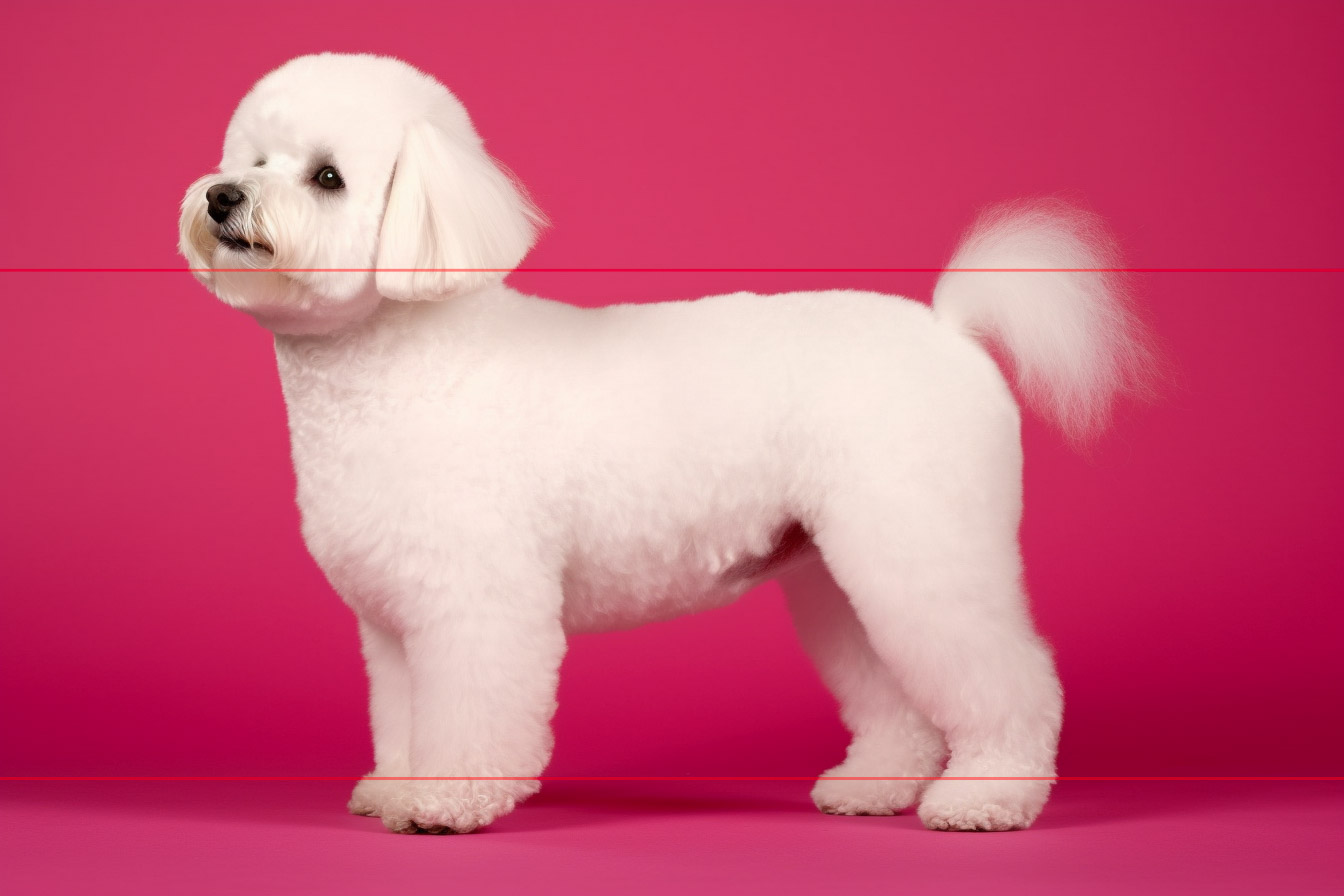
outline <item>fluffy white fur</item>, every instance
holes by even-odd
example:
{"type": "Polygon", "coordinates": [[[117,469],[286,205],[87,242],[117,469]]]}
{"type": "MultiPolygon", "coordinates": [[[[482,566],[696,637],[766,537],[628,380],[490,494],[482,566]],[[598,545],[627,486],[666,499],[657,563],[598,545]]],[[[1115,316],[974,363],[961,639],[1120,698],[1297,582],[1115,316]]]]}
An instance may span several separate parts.
{"type": "MultiPolygon", "coordinates": [[[[435,80],[394,59],[326,54],[297,59],[264,77],[243,100],[228,127],[220,170],[194,183],[182,203],[181,248],[202,283],[274,331],[307,546],[358,619],[369,673],[376,769],[354,789],[351,811],[379,815],[392,831],[469,831],[492,822],[535,791],[550,754],[557,675],[568,632],[622,628],[722,605],[769,577],[782,581],[801,639],[839,701],[853,740],[846,759],[819,781],[812,796],[826,813],[889,814],[914,805],[930,829],[993,830],[1028,827],[1044,806],[1053,774],[1062,698],[1049,650],[1032,628],[1022,587],[1018,542],[1022,464],[1017,403],[979,336],[996,338],[1019,368],[1024,388],[1069,433],[1096,431],[1112,398],[1143,366],[1138,333],[1104,274],[946,273],[930,306],[897,297],[853,291],[717,296],[695,301],[584,310],[516,293],[501,282],[531,246],[540,215],[485,151],[462,106],[435,80]],[[246,198],[222,225],[207,217],[206,187],[235,183],[246,198]],[[325,191],[312,178],[326,164],[339,169],[345,189],[325,191]],[[841,777],[939,777],[936,781],[845,781],[841,777]],[[957,780],[985,776],[1034,776],[1042,780],[957,780]]],[[[1094,221],[1058,205],[1019,206],[992,215],[965,240],[954,267],[1099,267],[1112,258],[1094,221]]]]}

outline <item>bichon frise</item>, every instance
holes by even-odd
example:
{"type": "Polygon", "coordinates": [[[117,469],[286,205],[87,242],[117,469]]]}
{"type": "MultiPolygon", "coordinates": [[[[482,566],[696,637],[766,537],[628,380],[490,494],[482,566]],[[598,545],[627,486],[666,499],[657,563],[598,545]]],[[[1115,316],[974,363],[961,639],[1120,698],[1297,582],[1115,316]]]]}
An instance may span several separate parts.
{"type": "Polygon", "coordinates": [[[998,830],[1030,826],[1052,784],[1063,700],[1051,656],[1028,616],[1017,537],[1022,495],[1018,404],[982,340],[995,340],[1014,364],[1022,392],[1072,435],[1097,430],[1116,394],[1140,374],[1146,357],[1136,326],[1103,270],[1115,264],[1093,219],[1054,203],[1014,205],[981,219],[938,282],[931,304],[857,291],[722,295],[694,301],[581,309],[516,293],[501,282],[532,246],[541,215],[485,150],[462,105],[436,80],[393,58],[326,54],[296,59],[265,76],[242,100],[228,126],[220,169],[191,185],[181,208],[180,247],[201,283],[272,331],[289,421],[303,535],[316,562],[358,617],[369,677],[376,769],[354,789],[350,810],[380,816],[391,831],[470,831],[492,822],[537,790],[551,751],[557,676],[568,632],[618,629],[723,605],[765,580],[781,581],[801,639],[839,703],[853,739],[845,761],[819,779],[812,797],[829,814],[891,814],[915,804],[929,829],[998,830]]]}

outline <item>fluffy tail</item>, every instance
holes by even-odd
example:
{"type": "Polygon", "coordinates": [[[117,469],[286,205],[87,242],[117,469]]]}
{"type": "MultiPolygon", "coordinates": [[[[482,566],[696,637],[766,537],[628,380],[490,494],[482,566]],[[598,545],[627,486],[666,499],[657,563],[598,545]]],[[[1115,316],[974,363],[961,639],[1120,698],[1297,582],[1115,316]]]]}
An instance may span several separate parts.
{"type": "Polygon", "coordinates": [[[1028,403],[1059,426],[1072,439],[1082,441],[1104,429],[1118,394],[1143,390],[1154,360],[1144,328],[1128,310],[1115,245],[1097,217],[1056,200],[1012,203],[983,213],[964,239],[934,289],[933,306],[937,317],[980,339],[993,341],[1007,353],[1015,369],[1018,387],[1028,403]]]}

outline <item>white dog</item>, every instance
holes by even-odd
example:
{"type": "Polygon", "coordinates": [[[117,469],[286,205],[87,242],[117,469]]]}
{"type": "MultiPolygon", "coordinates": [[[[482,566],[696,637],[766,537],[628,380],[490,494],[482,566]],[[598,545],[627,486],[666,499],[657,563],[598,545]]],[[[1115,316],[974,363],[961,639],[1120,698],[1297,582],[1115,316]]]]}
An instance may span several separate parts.
{"type": "Polygon", "coordinates": [[[812,797],[829,814],[891,814],[917,803],[922,822],[934,829],[999,830],[1030,826],[1049,795],[1061,717],[1061,693],[1049,650],[1033,630],[1023,593],[1017,534],[1021,505],[1019,411],[1002,374],[979,340],[994,338],[1014,363],[1023,392],[1072,435],[1097,430],[1114,396],[1140,373],[1147,355],[1104,269],[1114,264],[1092,219],[1055,204],[1018,205],[981,220],[938,283],[931,306],[892,296],[849,291],[751,295],[585,310],[516,293],[501,282],[531,247],[541,215],[490,157],[460,103],[434,79],[393,58],[326,54],[296,59],[266,76],[243,98],[228,127],[220,169],[191,185],[182,206],[180,248],[204,285],[272,330],[288,413],[305,542],[334,587],[358,616],[369,676],[376,769],[354,789],[351,811],[379,815],[391,831],[469,831],[492,822],[537,790],[551,750],[557,676],[568,632],[618,629],[723,605],[768,578],[781,581],[803,642],[839,701],[853,739],[846,760],[819,780],[812,797]],[[1074,272],[993,273],[986,268],[1065,268],[1074,272]]]}

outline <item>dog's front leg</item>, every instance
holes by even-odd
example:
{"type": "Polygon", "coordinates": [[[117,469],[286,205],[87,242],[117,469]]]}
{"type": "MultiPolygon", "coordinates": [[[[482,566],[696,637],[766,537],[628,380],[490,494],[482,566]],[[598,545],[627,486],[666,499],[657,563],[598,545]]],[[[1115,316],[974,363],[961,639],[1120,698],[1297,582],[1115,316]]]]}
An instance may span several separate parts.
{"type": "Polygon", "coordinates": [[[411,706],[409,673],[401,638],[366,619],[360,619],[360,637],[369,679],[369,709],[374,751],[375,769],[356,785],[348,806],[350,813],[361,815],[381,815],[385,803],[396,794],[399,782],[388,778],[404,778],[410,775],[411,706]]]}
{"type": "Polygon", "coordinates": [[[514,580],[507,590],[498,583],[471,589],[459,581],[448,609],[409,629],[404,638],[411,697],[410,781],[401,782],[382,810],[384,825],[395,832],[468,832],[493,822],[539,789],[538,778],[549,760],[553,741],[550,726],[565,639],[560,620],[559,584],[538,585],[539,576],[529,585],[514,580]]]}

